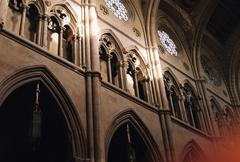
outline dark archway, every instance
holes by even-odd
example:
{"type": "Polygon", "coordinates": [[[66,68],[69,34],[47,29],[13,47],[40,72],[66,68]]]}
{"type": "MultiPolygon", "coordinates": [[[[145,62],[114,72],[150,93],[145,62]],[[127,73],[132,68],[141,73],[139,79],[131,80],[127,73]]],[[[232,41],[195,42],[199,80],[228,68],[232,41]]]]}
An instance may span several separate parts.
{"type": "Polygon", "coordinates": [[[147,147],[134,127],[129,123],[126,123],[121,126],[118,129],[114,134],[111,141],[108,153],[108,162],[147,162],[152,162],[153,160],[147,147]]]}
{"type": "Polygon", "coordinates": [[[110,127],[106,142],[106,156],[108,162],[137,162],[135,161],[142,162],[159,162],[163,161],[158,146],[155,142],[153,138],[147,128],[137,115],[131,110],[127,110],[118,115],[113,122],[113,125],[110,127]]]}
{"type": "Polygon", "coordinates": [[[33,112],[35,105],[35,93],[36,89],[37,81],[33,81],[25,84],[19,87],[12,92],[5,100],[2,105],[0,109],[0,155],[0,161],[5,162],[16,162],[20,161],[29,162],[73,162],[73,154],[71,140],[64,117],[57,102],[53,96],[44,84],[40,83],[40,95],[39,100],[41,112],[41,119],[40,136],[36,141],[32,135],[33,125],[33,112]]]}
{"type": "MultiPolygon", "coordinates": [[[[45,89],[50,96],[51,96],[50,100],[53,99],[55,104],[54,110],[57,110],[57,114],[62,114],[59,116],[62,122],[61,128],[63,128],[65,133],[63,136],[69,138],[67,141],[71,144],[71,148],[73,156],[75,160],[82,159],[86,159],[87,154],[86,149],[87,151],[86,142],[85,144],[86,139],[83,128],[81,124],[81,121],[71,100],[65,89],[52,73],[51,73],[47,67],[43,66],[31,66],[23,68],[18,70],[14,73],[0,82],[0,108],[2,112],[3,110],[1,109],[10,96],[15,93],[16,90],[28,84],[33,83],[40,82],[41,87],[45,87],[45,89]]],[[[42,91],[42,97],[44,97],[44,93],[42,91]]],[[[51,119],[56,121],[53,116],[51,119]]],[[[32,106],[33,110],[34,103],[33,101],[32,106]]],[[[22,108],[23,110],[25,106],[23,104],[22,108]]],[[[23,100],[20,99],[22,104],[23,100]]],[[[40,107],[42,102],[40,101],[40,107]]],[[[51,105],[48,105],[53,109],[51,105]]],[[[2,151],[2,148],[0,148],[0,151],[2,151]]],[[[51,115],[51,113],[48,114],[51,115]]]]}

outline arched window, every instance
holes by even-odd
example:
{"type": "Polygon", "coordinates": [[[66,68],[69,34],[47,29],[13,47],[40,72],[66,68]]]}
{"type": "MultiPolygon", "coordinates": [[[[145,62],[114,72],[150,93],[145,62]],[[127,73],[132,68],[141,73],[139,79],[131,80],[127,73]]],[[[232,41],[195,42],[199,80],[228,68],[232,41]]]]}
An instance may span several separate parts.
{"type": "Polygon", "coordinates": [[[180,94],[178,86],[176,82],[172,76],[169,72],[165,72],[164,75],[164,81],[166,93],[169,105],[172,111],[171,111],[174,116],[180,119],[182,119],[181,108],[180,110],[179,99],[179,92],[180,94]]]}
{"type": "Polygon", "coordinates": [[[178,56],[176,55],[178,55],[177,48],[174,42],[166,32],[162,30],[158,30],[158,35],[161,43],[170,55],[178,56]]]}
{"type": "Polygon", "coordinates": [[[128,56],[128,60],[127,79],[127,88],[130,93],[131,94],[136,96],[145,101],[148,101],[147,90],[148,92],[148,86],[146,74],[146,67],[144,70],[144,64],[138,56],[132,51],[131,50],[128,56]]]}
{"type": "Polygon", "coordinates": [[[24,33],[24,37],[31,41],[35,43],[37,43],[37,33],[39,25],[39,14],[37,9],[35,5],[31,4],[30,3],[29,8],[27,12],[25,24],[24,33]]]}
{"type": "Polygon", "coordinates": [[[63,57],[69,61],[73,63],[74,62],[73,47],[73,31],[71,29],[68,25],[65,25],[64,28],[62,43],[63,53],[63,57]]]}
{"type": "Polygon", "coordinates": [[[100,47],[99,51],[100,59],[100,67],[101,75],[103,80],[108,82],[118,87],[122,88],[122,82],[120,66],[120,58],[121,52],[117,44],[111,36],[107,34],[104,34],[100,39],[100,47]]]}
{"type": "Polygon", "coordinates": [[[52,53],[56,55],[58,55],[58,51],[59,39],[59,35],[60,27],[58,22],[56,18],[52,16],[51,15],[48,25],[47,41],[48,43],[48,50],[52,53]]]}
{"type": "Polygon", "coordinates": [[[128,13],[126,8],[122,2],[121,0],[105,0],[106,2],[106,4],[108,7],[113,13],[113,14],[121,20],[128,21],[129,17],[128,19],[128,13]]]}
{"type": "Polygon", "coordinates": [[[198,129],[201,129],[200,116],[200,108],[198,102],[198,100],[195,94],[193,89],[192,88],[189,84],[185,83],[183,88],[184,90],[184,95],[185,99],[184,100],[185,109],[187,117],[189,124],[198,129]]]}
{"type": "Polygon", "coordinates": [[[6,29],[7,29],[17,34],[19,34],[21,21],[22,11],[23,5],[22,0],[9,0],[8,4],[9,8],[7,12],[6,22],[5,26],[6,24],[6,29]]]}

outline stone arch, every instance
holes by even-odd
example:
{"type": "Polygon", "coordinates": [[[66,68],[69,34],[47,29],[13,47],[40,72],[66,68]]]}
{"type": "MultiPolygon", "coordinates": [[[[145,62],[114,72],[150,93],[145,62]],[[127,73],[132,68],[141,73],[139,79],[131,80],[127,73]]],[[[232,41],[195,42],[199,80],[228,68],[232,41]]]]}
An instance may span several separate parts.
{"type": "Polygon", "coordinates": [[[141,69],[145,74],[148,79],[150,76],[148,69],[148,65],[149,65],[147,61],[147,58],[142,57],[145,55],[142,54],[137,46],[132,45],[126,48],[127,54],[127,56],[131,55],[132,52],[135,56],[136,55],[140,62],[140,65],[138,66],[137,67],[141,69]]]}
{"type": "Polygon", "coordinates": [[[202,41],[204,32],[206,28],[206,26],[211,17],[212,13],[213,13],[217,3],[215,2],[217,1],[206,1],[205,7],[203,8],[200,16],[199,16],[200,18],[196,27],[196,30],[193,36],[193,41],[191,50],[192,56],[193,67],[195,71],[194,71],[197,78],[201,78],[200,70],[201,66],[200,61],[198,60],[200,60],[202,41]]]}
{"type": "Polygon", "coordinates": [[[191,89],[196,97],[198,96],[198,94],[195,88],[191,82],[189,80],[185,79],[183,82],[183,85],[187,84],[191,89]]]}
{"type": "Polygon", "coordinates": [[[222,108],[221,107],[221,106],[217,100],[214,96],[211,96],[210,98],[210,102],[215,104],[216,105],[219,112],[223,112],[222,108]]]}
{"type": "Polygon", "coordinates": [[[103,35],[108,35],[112,40],[115,44],[116,46],[117,47],[119,60],[123,60],[123,52],[124,48],[120,40],[119,39],[111,29],[106,29],[99,31],[100,38],[100,40],[103,35]]]}
{"type": "Polygon", "coordinates": [[[206,161],[207,160],[205,154],[199,145],[196,141],[192,139],[192,140],[189,141],[185,146],[181,154],[180,159],[181,162],[184,162],[185,158],[190,154],[188,153],[194,152],[194,155],[195,153],[197,157],[196,157],[198,160],[198,162],[206,161]]]}
{"type": "Polygon", "coordinates": [[[163,69],[163,74],[167,72],[168,73],[169,73],[171,77],[172,77],[174,82],[175,82],[175,86],[178,86],[176,87],[179,94],[180,94],[180,83],[178,79],[171,69],[172,68],[167,67],[163,69]]]}
{"type": "Polygon", "coordinates": [[[30,1],[29,1],[27,5],[33,4],[34,5],[35,5],[38,10],[39,14],[43,15],[43,13],[44,15],[47,9],[46,8],[45,2],[44,4],[43,0],[36,1],[32,0],[30,1]]]}
{"type": "Polygon", "coordinates": [[[190,52],[189,47],[188,36],[175,20],[173,20],[170,16],[165,13],[162,14],[164,14],[164,18],[163,16],[158,16],[160,17],[157,21],[157,30],[155,31],[156,35],[158,35],[157,32],[158,29],[165,31],[174,42],[177,48],[178,56],[186,55],[188,59],[189,62],[191,62],[190,59],[190,52]]]}
{"type": "Polygon", "coordinates": [[[139,134],[147,147],[148,150],[151,154],[151,158],[152,158],[154,162],[159,162],[163,161],[163,159],[158,146],[147,127],[142,121],[140,118],[133,110],[129,109],[122,112],[115,116],[112,123],[108,129],[108,130],[105,137],[105,143],[106,157],[108,157],[108,152],[110,144],[111,141],[114,134],[122,125],[126,123],[130,123],[136,130],[139,134]]]}
{"type": "Polygon", "coordinates": [[[82,125],[77,112],[70,98],[62,85],[50,71],[47,67],[43,66],[29,66],[31,67],[26,67],[18,70],[14,73],[10,75],[0,83],[0,107],[4,103],[5,99],[16,89],[27,83],[35,81],[40,81],[48,89],[51,94],[55,99],[60,108],[63,115],[69,131],[70,133],[72,146],[73,156],[75,158],[85,159],[87,154],[86,150],[87,150],[85,140],[86,139],[82,125]]]}

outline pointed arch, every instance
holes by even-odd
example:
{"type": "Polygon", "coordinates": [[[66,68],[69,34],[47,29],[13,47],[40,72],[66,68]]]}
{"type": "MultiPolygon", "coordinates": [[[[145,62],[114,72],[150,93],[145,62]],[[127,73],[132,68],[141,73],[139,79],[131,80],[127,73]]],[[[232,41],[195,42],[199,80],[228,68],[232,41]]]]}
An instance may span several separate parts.
{"type": "Polygon", "coordinates": [[[191,82],[189,80],[185,79],[183,82],[183,85],[188,85],[191,89],[194,94],[194,96],[195,94],[197,98],[197,94],[198,94],[195,88],[191,82]]]}
{"type": "Polygon", "coordinates": [[[124,49],[128,52],[132,51],[133,52],[142,60],[145,65],[147,65],[148,64],[146,58],[143,58],[143,56],[144,56],[142,52],[140,52],[139,48],[135,45],[131,45],[127,47],[124,49]]]}
{"type": "Polygon", "coordinates": [[[43,0],[40,0],[36,1],[32,0],[30,1],[29,1],[27,5],[33,4],[34,5],[35,5],[38,10],[39,14],[43,15],[43,13],[44,15],[47,10],[45,3],[44,4],[43,0]]]}
{"type": "Polygon", "coordinates": [[[124,124],[129,123],[133,126],[140,136],[144,143],[147,147],[148,150],[151,154],[151,158],[152,158],[154,162],[159,162],[163,161],[163,159],[159,150],[159,148],[147,127],[142,121],[140,118],[133,110],[129,109],[116,115],[112,122],[112,123],[108,129],[105,139],[105,143],[106,157],[107,157],[110,144],[112,138],[115,132],[124,124]]]}
{"type": "Polygon", "coordinates": [[[222,108],[221,107],[221,106],[217,100],[214,96],[211,96],[210,98],[210,102],[216,105],[216,107],[219,112],[223,112],[222,108]]]}
{"type": "Polygon", "coordinates": [[[23,85],[30,82],[35,81],[40,81],[49,91],[56,100],[57,104],[58,104],[65,119],[71,137],[72,143],[73,156],[77,158],[81,158],[85,159],[87,154],[86,153],[86,146],[85,139],[86,139],[82,125],[75,107],[63,86],[61,84],[46,66],[30,66],[18,70],[14,73],[8,76],[7,78],[0,82],[0,107],[5,100],[14,90],[23,85]]]}
{"type": "Polygon", "coordinates": [[[192,139],[192,140],[189,141],[185,146],[182,152],[180,159],[181,162],[185,162],[186,159],[189,155],[190,154],[197,156],[193,158],[195,158],[198,160],[195,162],[200,162],[205,161],[203,162],[207,161],[206,155],[205,154],[199,145],[196,141],[192,139]]]}
{"type": "Polygon", "coordinates": [[[204,126],[203,118],[202,109],[200,106],[199,102],[199,98],[195,90],[195,89],[191,83],[187,80],[186,80],[182,83],[184,83],[183,89],[184,101],[185,110],[189,124],[198,129],[203,129],[205,125],[204,126]]]}
{"type": "Polygon", "coordinates": [[[104,29],[100,31],[99,30],[100,41],[101,39],[104,35],[106,35],[112,40],[115,45],[117,52],[117,58],[118,56],[119,60],[123,60],[123,52],[124,48],[120,40],[119,39],[111,29],[104,29]]]}
{"type": "Polygon", "coordinates": [[[178,86],[176,88],[178,89],[178,93],[180,93],[180,83],[178,79],[171,69],[172,68],[167,67],[163,69],[163,75],[165,73],[169,73],[175,83],[175,86],[178,86]]]}
{"type": "MultiPolygon", "coordinates": [[[[181,94],[179,83],[177,79],[173,73],[171,72],[173,71],[166,71],[166,69],[165,69],[163,74],[163,78],[167,97],[169,105],[170,106],[172,111],[172,115],[180,119],[183,119],[183,114],[181,108],[181,101],[180,99],[182,95],[181,94]]],[[[168,69],[170,70],[169,67],[168,69]]]]}

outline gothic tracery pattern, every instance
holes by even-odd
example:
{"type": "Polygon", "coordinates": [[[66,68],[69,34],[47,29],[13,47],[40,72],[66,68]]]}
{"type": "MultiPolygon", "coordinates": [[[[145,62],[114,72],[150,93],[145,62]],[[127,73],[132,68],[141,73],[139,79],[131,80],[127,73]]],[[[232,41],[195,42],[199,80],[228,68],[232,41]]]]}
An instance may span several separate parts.
{"type": "Polygon", "coordinates": [[[162,44],[169,54],[176,56],[178,55],[178,53],[176,49],[177,48],[174,42],[165,31],[159,30],[158,33],[160,40],[162,44]]]}
{"type": "Polygon", "coordinates": [[[121,20],[128,21],[129,17],[128,16],[127,10],[123,3],[122,4],[121,0],[106,0],[106,4],[108,7],[113,13],[113,14],[121,20]]]}

